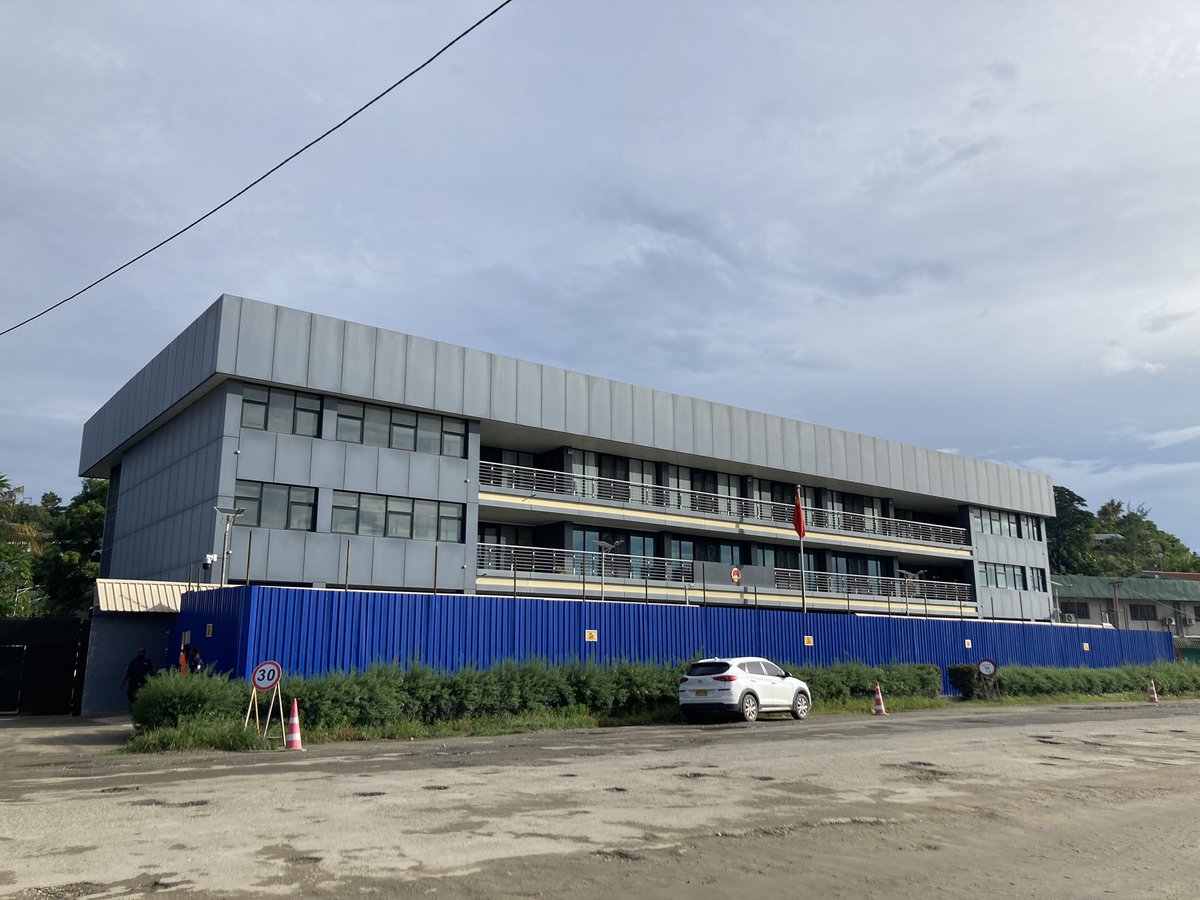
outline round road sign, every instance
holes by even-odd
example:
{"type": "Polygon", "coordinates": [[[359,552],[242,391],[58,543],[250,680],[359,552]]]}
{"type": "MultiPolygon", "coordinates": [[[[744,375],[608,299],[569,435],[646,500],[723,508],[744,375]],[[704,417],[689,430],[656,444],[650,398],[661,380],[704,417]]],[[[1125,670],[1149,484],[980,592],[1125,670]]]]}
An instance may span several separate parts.
{"type": "Polygon", "coordinates": [[[276,661],[267,661],[258,665],[251,675],[251,682],[256,690],[270,690],[276,686],[281,679],[282,673],[281,667],[276,661]]]}
{"type": "Polygon", "coordinates": [[[730,576],[732,581],[735,585],[740,583],[741,577],[741,573],[739,568],[733,567],[731,570],[730,576]]]}
{"type": "Polygon", "coordinates": [[[988,677],[994,676],[997,670],[997,666],[992,660],[985,659],[978,662],[978,670],[981,676],[988,677]]]}

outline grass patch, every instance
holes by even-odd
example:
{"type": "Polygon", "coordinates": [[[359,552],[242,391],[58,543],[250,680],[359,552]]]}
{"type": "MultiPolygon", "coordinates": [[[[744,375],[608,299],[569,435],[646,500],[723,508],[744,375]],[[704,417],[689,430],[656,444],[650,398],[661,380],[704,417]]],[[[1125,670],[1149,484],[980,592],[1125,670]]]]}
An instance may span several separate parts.
{"type": "Polygon", "coordinates": [[[244,729],[240,720],[217,720],[205,718],[186,718],[173,725],[166,725],[134,735],[120,752],[148,753],[210,749],[229,751],[265,750],[278,746],[278,740],[273,741],[250,729],[244,729]]]}

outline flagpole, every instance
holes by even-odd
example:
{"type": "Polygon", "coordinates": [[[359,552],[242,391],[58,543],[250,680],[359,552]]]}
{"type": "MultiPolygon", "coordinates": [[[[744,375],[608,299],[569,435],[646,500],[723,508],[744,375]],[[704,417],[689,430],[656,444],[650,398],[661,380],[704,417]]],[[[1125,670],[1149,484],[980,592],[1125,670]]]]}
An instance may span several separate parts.
{"type": "Polygon", "coordinates": [[[798,483],[795,487],[795,505],[793,517],[793,524],[800,541],[800,558],[799,556],[801,578],[802,612],[807,612],[805,559],[804,548],[805,525],[802,500],[803,495],[801,487],[798,483]]]}
{"type": "Polygon", "coordinates": [[[801,581],[802,603],[802,612],[807,612],[806,595],[806,588],[805,583],[806,579],[805,568],[804,539],[802,536],[800,539],[800,561],[801,581]]]}

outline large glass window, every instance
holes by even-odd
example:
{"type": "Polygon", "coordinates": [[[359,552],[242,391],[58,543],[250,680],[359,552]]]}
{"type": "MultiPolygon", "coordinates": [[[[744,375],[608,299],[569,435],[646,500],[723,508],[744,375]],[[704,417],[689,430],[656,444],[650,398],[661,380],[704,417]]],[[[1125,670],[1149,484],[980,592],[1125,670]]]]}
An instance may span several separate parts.
{"type": "Polygon", "coordinates": [[[235,505],[245,509],[245,513],[234,520],[235,524],[267,528],[310,531],[315,529],[315,488],[241,480],[237,480],[235,492],[235,505]]]}
{"type": "Polygon", "coordinates": [[[1026,539],[1038,541],[1042,541],[1042,531],[1041,520],[1039,517],[1027,515],[1020,516],[1021,526],[1021,536],[1026,539]]]}
{"type": "Polygon", "coordinates": [[[1014,537],[1020,536],[1018,529],[1018,518],[1016,514],[1004,511],[975,507],[970,507],[970,513],[972,528],[977,532],[1014,537]]]}
{"type": "Polygon", "coordinates": [[[343,400],[338,403],[336,434],[338,440],[374,446],[462,458],[467,455],[466,421],[431,414],[395,409],[352,401],[343,400]]]}
{"type": "Polygon", "coordinates": [[[462,504],[340,491],[334,491],[331,530],[337,533],[433,541],[463,542],[463,525],[466,510],[462,504]]]}
{"type": "Polygon", "coordinates": [[[1029,571],[1030,579],[1030,589],[1036,591],[1045,592],[1047,588],[1046,570],[1039,567],[1030,567],[1029,571]]]}
{"type": "Polygon", "coordinates": [[[1024,567],[1014,565],[991,563],[980,563],[981,580],[985,586],[1003,589],[1026,590],[1027,586],[1024,567]]]}
{"type": "Polygon", "coordinates": [[[320,396],[275,388],[269,388],[246,384],[242,390],[242,427],[252,429],[314,437],[319,437],[321,402],[320,396]]]}

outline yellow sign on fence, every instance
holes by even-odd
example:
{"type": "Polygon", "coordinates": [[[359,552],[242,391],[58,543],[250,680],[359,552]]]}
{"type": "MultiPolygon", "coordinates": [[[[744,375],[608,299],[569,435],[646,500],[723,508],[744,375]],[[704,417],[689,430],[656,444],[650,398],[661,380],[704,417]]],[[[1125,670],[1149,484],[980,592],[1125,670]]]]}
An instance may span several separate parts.
{"type": "Polygon", "coordinates": [[[598,630],[590,629],[585,631],[585,642],[598,642],[598,630]]]}

